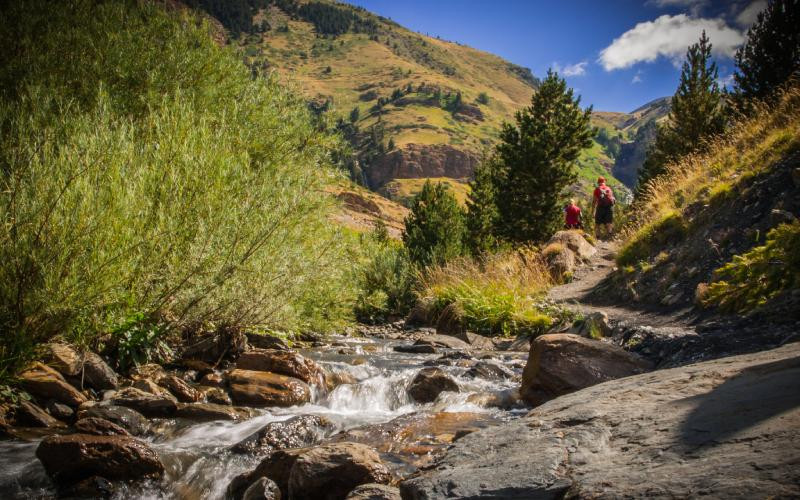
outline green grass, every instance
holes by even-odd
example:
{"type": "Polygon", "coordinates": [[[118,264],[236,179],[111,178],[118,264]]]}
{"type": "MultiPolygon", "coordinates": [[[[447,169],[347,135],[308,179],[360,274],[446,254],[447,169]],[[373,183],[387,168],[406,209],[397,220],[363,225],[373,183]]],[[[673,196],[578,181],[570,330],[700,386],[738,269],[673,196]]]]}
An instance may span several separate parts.
{"type": "Polygon", "coordinates": [[[676,243],[686,234],[687,229],[685,221],[678,212],[670,212],[659,219],[646,225],[632,238],[625,243],[618,253],[616,260],[621,267],[631,266],[643,261],[647,261],[661,251],[665,245],[676,243]]]}

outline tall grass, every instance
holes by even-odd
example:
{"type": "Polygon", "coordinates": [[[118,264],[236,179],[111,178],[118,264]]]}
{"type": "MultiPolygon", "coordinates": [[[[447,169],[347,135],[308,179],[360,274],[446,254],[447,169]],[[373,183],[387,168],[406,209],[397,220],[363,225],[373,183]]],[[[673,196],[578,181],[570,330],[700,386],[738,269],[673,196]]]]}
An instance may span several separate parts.
{"type": "Polygon", "coordinates": [[[542,303],[543,295],[553,283],[547,266],[540,254],[533,249],[523,248],[515,251],[508,251],[486,256],[480,259],[460,258],[439,266],[429,268],[423,273],[418,304],[419,313],[425,315],[430,322],[448,328],[465,328],[485,335],[540,334],[561,318],[563,312],[542,303]]]}
{"type": "Polygon", "coordinates": [[[750,118],[744,118],[733,124],[727,132],[714,140],[704,154],[689,155],[675,164],[667,166],[666,173],[653,179],[642,189],[642,195],[629,212],[629,218],[621,233],[622,237],[630,244],[640,238],[645,238],[649,233],[648,226],[657,220],[666,218],[673,213],[679,213],[690,203],[701,198],[703,192],[721,193],[729,189],[731,180],[754,175],[792,152],[800,149],[800,136],[797,131],[800,126],[800,83],[794,81],[784,90],[775,104],[759,103],[754,104],[755,111],[750,118]]]}
{"type": "Polygon", "coordinates": [[[327,221],[333,201],[322,189],[335,177],[328,155],[336,140],[315,128],[301,99],[272,79],[253,79],[232,54],[212,44],[207,26],[186,14],[166,13],[151,5],[134,2],[66,2],[55,9],[47,2],[33,2],[4,7],[0,41],[17,57],[0,68],[0,81],[4,84],[0,102],[0,221],[0,371],[13,369],[28,358],[37,343],[59,335],[87,344],[137,317],[166,331],[204,323],[235,325],[274,325],[292,328],[324,328],[349,316],[354,296],[352,255],[359,252],[357,239],[343,234],[327,221]]]}

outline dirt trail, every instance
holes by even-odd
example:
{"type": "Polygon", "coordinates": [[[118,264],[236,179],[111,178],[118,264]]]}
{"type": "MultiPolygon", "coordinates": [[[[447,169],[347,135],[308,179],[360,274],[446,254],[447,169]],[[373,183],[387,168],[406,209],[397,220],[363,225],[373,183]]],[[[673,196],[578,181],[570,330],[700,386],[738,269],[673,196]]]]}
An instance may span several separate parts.
{"type": "Polygon", "coordinates": [[[556,302],[565,304],[570,308],[584,315],[599,312],[605,312],[612,323],[623,323],[627,326],[639,326],[656,327],[662,330],[675,329],[674,333],[684,334],[693,329],[689,323],[694,319],[689,309],[664,311],[639,307],[634,304],[624,304],[602,301],[592,294],[598,286],[604,282],[616,268],[615,257],[618,243],[601,241],[596,246],[598,251],[588,264],[578,269],[571,282],[551,288],[547,297],[556,302]]]}

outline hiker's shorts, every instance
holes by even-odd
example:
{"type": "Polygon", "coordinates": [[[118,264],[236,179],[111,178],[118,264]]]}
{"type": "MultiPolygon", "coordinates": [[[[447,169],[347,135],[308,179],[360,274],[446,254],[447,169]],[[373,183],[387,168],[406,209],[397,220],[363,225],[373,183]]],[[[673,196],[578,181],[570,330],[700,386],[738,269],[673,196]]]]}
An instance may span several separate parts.
{"type": "Polygon", "coordinates": [[[613,206],[597,206],[595,214],[595,224],[611,224],[613,221],[613,206]]]}

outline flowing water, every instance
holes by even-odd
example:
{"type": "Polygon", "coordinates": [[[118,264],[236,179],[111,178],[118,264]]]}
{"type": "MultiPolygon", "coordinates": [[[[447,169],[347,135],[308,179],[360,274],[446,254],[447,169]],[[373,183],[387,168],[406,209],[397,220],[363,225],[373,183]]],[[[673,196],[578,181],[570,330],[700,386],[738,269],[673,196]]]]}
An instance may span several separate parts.
{"type": "MultiPolygon", "coordinates": [[[[408,354],[395,352],[391,349],[400,342],[374,339],[333,338],[334,346],[305,350],[300,353],[319,362],[329,373],[343,372],[355,379],[356,383],[340,385],[328,394],[317,393],[309,404],[287,408],[272,408],[260,410],[258,415],[245,421],[215,421],[201,423],[168,419],[156,421],[155,431],[145,438],[157,452],[166,468],[165,478],[157,483],[120,487],[115,498],[188,499],[224,498],[225,491],[232,478],[255,467],[263,457],[237,455],[226,450],[270,422],[289,419],[294,416],[314,414],[324,416],[334,423],[335,429],[331,434],[371,424],[385,423],[403,415],[467,412],[480,414],[471,417],[483,426],[517,417],[521,412],[482,408],[467,401],[471,394],[508,390],[519,385],[517,380],[490,380],[466,377],[467,367],[439,366],[458,381],[460,393],[443,392],[436,402],[418,405],[408,397],[406,387],[425,362],[438,358],[442,354],[408,354]]],[[[52,496],[53,491],[42,467],[34,455],[38,441],[0,441],[0,498],[39,498],[52,496]]],[[[410,471],[407,460],[381,449],[384,461],[399,474],[410,471]]],[[[519,373],[522,368],[522,361],[506,354],[505,365],[519,373]]],[[[494,357],[503,360],[504,353],[495,353],[494,357]]]]}

